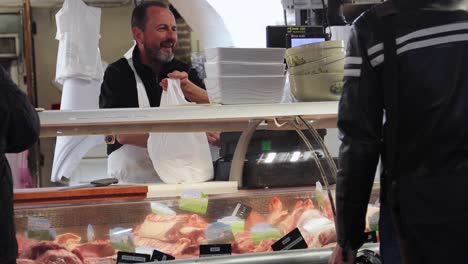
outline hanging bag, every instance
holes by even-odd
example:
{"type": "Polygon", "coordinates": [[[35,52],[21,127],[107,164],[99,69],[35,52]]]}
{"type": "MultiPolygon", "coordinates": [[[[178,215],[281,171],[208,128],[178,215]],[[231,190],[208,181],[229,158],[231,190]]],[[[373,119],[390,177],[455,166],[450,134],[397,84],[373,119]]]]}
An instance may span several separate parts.
{"type": "MultiPolygon", "coordinates": [[[[148,141],[148,151],[155,169],[162,181],[166,183],[197,183],[207,181],[213,179],[213,166],[207,138],[205,133],[200,132],[198,133],[150,133],[148,141]]],[[[162,92],[160,107],[184,104],[190,103],[185,98],[180,87],[180,80],[168,79],[168,90],[162,92]]]]}

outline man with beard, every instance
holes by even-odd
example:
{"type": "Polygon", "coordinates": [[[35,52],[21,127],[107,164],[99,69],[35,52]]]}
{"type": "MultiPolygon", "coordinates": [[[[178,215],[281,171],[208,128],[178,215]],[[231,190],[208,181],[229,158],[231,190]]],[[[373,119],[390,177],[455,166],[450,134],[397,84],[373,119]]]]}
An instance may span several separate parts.
{"type": "MultiPolygon", "coordinates": [[[[159,107],[163,89],[167,88],[167,78],[174,78],[180,80],[182,90],[185,96],[189,101],[197,103],[208,103],[208,97],[202,80],[198,77],[197,72],[188,65],[174,58],[173,48],[177,41],[177,27],[175,17],[164,2],[147,2],[136,6],[133,11],[131,21],[132,32],[136,44],[133,50],[128,52],[124,57],[109,65],[105,72],[99,100],[100,108],[124,108],[147,107],[159,107]]],[[[146,150],[148,134],[120,134],[109,140],[114,144],[108,144],[108,176],[118,178],[121,182],[143,183],[160,182],[146,150]]],[[[216,134],[211,133],[208,137],[210,143],[214,143],[218,139],[216,134]]]]}
{"type": "MultiPolygon", "coordinates": [[[[468,13],[465,9],[467,0],[391,0],[375,6],[361,15],[353,24],[346,54],[344,76],[344,85],[338,113],[338,124],[341,142],[336,189],[336,213],[337,245],[329,264],[355,263],[356,252],[363,243],[365,223],[365,217],[379,156],[382,156],[381,195],[381,226],[392,219],[395,224],[403,263],[417,264],[448,263],[467,263],[465,249],[468,232],[468,136],[468,105],[466,101],[468,95],[468,13]]],[[[385,252],[391,242],[388,226],[385,230],[380,229],[382,247],[385,252]]],[[[383,260],[392,264],[396,262],[383,260]]]]}

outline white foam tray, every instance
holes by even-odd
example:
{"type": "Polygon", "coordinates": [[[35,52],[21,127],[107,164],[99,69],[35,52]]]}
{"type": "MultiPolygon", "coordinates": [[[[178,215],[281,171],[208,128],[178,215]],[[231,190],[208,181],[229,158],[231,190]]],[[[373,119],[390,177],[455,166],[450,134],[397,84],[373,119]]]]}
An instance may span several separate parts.
{"type": "Polygon", "coordinates": [[[284,75],[285,71],[285,65],[283,62],[277,63],[257,63],[235,62],[206,62],[205,65],[205,71],[208,78],[226,77],[255,76],[279,76],[284,75]]]}
{"type": "Polygon", "coordinates": [[[210,48],[205,50],[205,57],[208,62],[222,61],[235,62],[243,62],[266,63],[279,63],[283,62],[286,50],[282,48],[210,48]]]}
{"type": "Polygon", "coordinates": [[[283,92],[285,80],[285,76],[268,77],[257,76],[255,77],[231,77],[209,78],[205,79],[206,88],[209,96],[210,103],[233,104],[262,104],[279,103],[281,100],[283,92]]]}

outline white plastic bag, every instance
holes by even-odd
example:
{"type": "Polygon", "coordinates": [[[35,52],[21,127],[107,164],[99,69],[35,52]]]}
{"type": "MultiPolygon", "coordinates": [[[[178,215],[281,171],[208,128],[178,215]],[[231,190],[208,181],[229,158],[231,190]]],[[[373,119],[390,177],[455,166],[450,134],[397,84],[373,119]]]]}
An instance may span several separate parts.
{"type": "Polygon", "coordinates": [[[102,81],[103,70],[99,48],[99,40],[101,9],[87,6],[82,0],[65,0],[63,6],[56,15],[56,19],[57,29],[56,38],[59,42],[56,72],[56,81],[62,85],[65,79],[70,77],[102,81]]]}
{"type": "MultiPolygon", "coordinates": [[[[148,141],[148,151],[154,167],[162,181],[166,183],[195,183],[204,182],[212,179],[214,174],[212,161],[207,138],[205,133],[150,133],[148,141]]],[[[187,104],[187,102],[180,87],[180,80],[175,80],[169,79],[168,84],[168,89],[162,94],[160,106],[187,104]]]]}

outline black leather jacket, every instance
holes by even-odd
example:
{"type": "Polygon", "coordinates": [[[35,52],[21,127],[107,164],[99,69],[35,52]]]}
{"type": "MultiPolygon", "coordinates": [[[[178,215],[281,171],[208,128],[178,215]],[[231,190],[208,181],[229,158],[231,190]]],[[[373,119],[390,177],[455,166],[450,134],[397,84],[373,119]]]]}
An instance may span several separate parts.
{"type": "MultiPolygon", "coordinates": [[[[385,59],[383,41],[379,36],[379,18],[389,14],[395,16],[399,87],[399,101],[395,172],[398,185],[394,200],[399,207],[401,217],[421,221],[438,221],[444,218],[466,217],[468,198],[466,192],[468,177],[463,177],[468,170],[468,13],[464,11],[425,9],[400,11],[393,14],[380,5],[362,14],[354,23],[346,54],[344,89],[339,106],[338,125],[342,142],[339,159],[339,168],[336,191],[338,243],[343,247],[354,249],[360,248],[366,211],[379,157],[385,150],[383,135],[385,118],[382,78],[385,59]]],[[[388,185],[384,185],[381,192],[388,192],[388,185]]],[[[380,179],[384,182],[389,179],[380,179]]]]}
{"type": "Polygon", "coordinates": [[[9,77],[3,68],[0,65],[0,263],[5,264],[16,263],[17,247],[15,236],[16,235],[13,217],[13,182],[9,165],[4,153],[17,153],[28,149],[37,141],[39,133],[39,120],[37,114],[25,94],[19,90],[9,77]]]}

